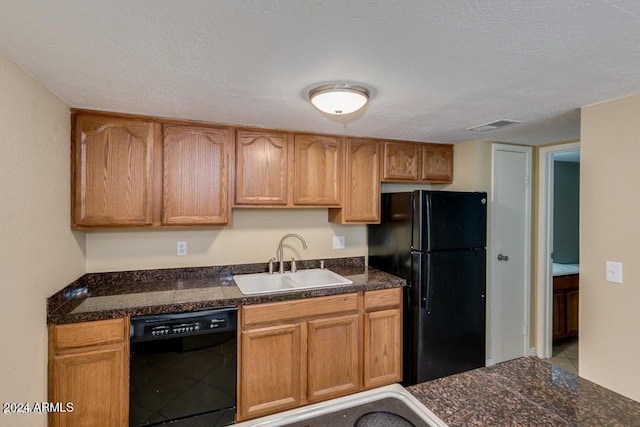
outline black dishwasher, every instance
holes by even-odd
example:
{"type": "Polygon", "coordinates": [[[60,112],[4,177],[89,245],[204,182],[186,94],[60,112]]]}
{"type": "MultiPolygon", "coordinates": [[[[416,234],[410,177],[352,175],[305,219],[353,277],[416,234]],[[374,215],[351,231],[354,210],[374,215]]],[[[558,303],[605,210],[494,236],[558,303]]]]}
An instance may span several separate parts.
{"type": "Polygon", "coordinates": [[[131,427],[170,425],[174,427],[226,426],[234,423],[236,402],[237,307],[224,307],[219,309],[134,317],[131,322],[130,371],[130,399],[129,422],[131,427]]]}

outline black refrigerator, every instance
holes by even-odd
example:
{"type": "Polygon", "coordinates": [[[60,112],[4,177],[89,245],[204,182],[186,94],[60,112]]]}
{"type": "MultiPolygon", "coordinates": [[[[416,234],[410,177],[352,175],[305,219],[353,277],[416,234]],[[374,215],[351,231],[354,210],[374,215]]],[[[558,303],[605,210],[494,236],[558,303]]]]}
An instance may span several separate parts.
{"type": "Polygon", "coordinates": [[[486,300],[486,246],[487,194],[480,192],[457,192],[416,190],[412,192],[394,193],[382,193],[381,224],[368,225],[369,265],[406,279],[408,285],[404,290],[403,349],[403,384],[410,385],[485,366],[486,300]]]}

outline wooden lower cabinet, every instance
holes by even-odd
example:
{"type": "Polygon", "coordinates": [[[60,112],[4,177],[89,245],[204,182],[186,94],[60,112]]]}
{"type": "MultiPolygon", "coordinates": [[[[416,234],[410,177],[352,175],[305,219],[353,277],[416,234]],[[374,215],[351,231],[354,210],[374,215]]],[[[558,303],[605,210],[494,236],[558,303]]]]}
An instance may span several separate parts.
{"type": "Polygon", "coordinates": [[[363,384],[364,388],[373,388],[401,381],[402,377],[402,288],[371,291],[364,293],[364,335],[363,384]]]}
{"type": "Polygon", "coordinates": [[[308,385],[307,396],[310,403],[328,399],[358,391],[360,382],[359,367],[359,314],[355,314],[308,321],[308,385]]]}
{"type": "Polygon", "coordinates": [[[365,313],[364,332],[365,337],[364,344],[364,374],[363,379],[365,388],[371,388],[402,381],[402,355],[401,351],[402,345],[401,339],[402,333],[402,316],[400,308],[394,309],[365,313]]]}
{"type": "Polygon", "coordinates": [[[237,422],[357,392],[361,390],[402,381],[401,350],[402,289],[398,288],[264,304],[244,306],[240,309],[239,385],[237,422]]]}
{"type": "Polygon", "coordinates": [[[301,362],[302,344],[302,325],[299,323],[274,326],[245,331],[241,332],[241,351],[240,358],[241,374],[239,380],[239,387],[242,391],[238,403],[238,418],[251,418],[292,408],[303,404],[304,395],[302,378],[304,374],[304,367],[301,362]]]}
{"type": "Polygon", "coordinates": [[[565,337],[567,332],[566,325],[566,292],[558,292],[553,294],[553,339],[557,339],[565,337]]]}
{"type": "Polygon", "coordinates": [[[50,326],[49,359],[49,402],[73,403],[73,411],[49,413],[49,425],[57,427],[67,426],[106,427],[128,426],[129,386],[129,352],[128,319],[115,319],[111,320],[74,324],[50,326]]]}
{"type": "Polygon", "coordinates": [[[579,275],[573,275],[557,276],[553,278],[553,340],[560,339],[579,335],[579,275]]]}
{"type": "MultiPolygon", "coordinates": [[[[396,288],[280,302],[242,306],[239,311],[238,397],[236,421],[242,421],[396,382],[402,381],[401,350],[402,289],[396,288]]],[[[129,318],[108,320],[49,326],[49,402],[73,403],[73,412],[49,413],[49,426],[125,427],[129,423],[129,318]]]]}
{"type": "Polygon", "coordinates": [[[567,291],[566,298],[567,316],[566,320],[567,332],[568,335],[574,336],[578,335],[579,325],[579,290],[567,291]]]}

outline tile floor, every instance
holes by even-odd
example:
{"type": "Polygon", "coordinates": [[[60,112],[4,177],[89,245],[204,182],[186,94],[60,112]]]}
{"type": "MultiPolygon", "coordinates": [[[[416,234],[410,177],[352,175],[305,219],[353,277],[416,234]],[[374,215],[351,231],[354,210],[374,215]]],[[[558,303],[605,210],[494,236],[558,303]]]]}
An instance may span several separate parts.
{"type": "Polygon", "coordinates": [[[563,340],[556,344],[554,342],[552,353],[553,355],[551,359],[544,360],[545,362],[550,363],[563,369],[573,374],[578,375],[579,359],[579,353],[578,338],[570,338],[572,339],[563,340]]]}

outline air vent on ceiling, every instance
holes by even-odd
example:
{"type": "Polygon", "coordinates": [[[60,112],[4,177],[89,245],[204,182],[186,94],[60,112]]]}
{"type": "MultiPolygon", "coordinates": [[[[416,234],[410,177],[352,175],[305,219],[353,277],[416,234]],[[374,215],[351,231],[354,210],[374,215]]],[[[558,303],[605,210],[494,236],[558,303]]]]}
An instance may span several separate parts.
{"type": "Polygon", "coordinates": [[[518,121],[503,119],[504,120],[499,120],[492,122],[476,126],[468,128],[465,130],[474,131],[489,131],[493,130],[510,125],[515,124],[522,123],[518,121]]]}

